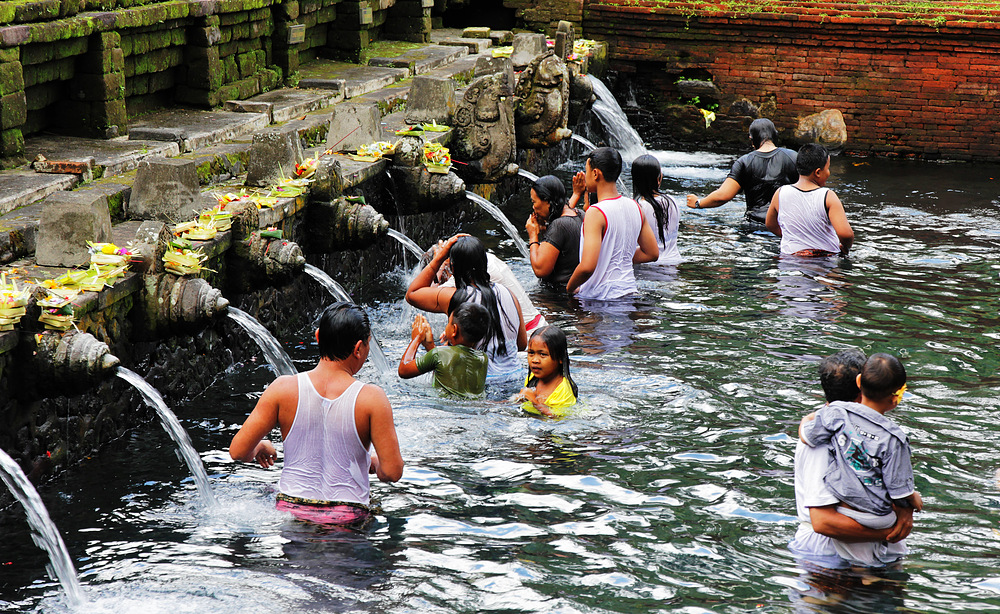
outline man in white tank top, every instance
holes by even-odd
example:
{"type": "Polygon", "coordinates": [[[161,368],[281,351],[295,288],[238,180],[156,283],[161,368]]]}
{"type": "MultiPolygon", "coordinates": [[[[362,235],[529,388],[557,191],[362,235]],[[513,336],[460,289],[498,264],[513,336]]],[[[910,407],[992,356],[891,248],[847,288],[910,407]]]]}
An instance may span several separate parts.
{"type": "Polygon", "coordinates": [[[800,147],[796,162],[799,179],[795,184],[780,187],[774,194],[766,216],[765,226],[780,238],[782,255],[813,256],[847,255],[853,243],[854,233],[847,219],[843,204],[834,192],[824,187],[830,175],[830,155],[822,145],[810,143],[800,147]]]}
{"type": "Polygon", "coordinates": [[[598,202],[589,207],[583,224],[580,262],[567,283],[566,291],[584,299],[611,300],[624,297],[637,291],[632,264],[657,261],[659,249],[654,233],[636,201],[618,194],[616,182],[622,167],[621,155],[613,148],[601,147],[592,151],[586,160],[585,175],[588,192],[596,191],[598,202]]]}
{"type": "Polygon", "coordinates": [[[383,482],[396,482],[402,475],[403,465],[393,420],[392,409],[384,392],[377,386],[364,384],[352,377],[361,369],[369,353],[370,329],[367,316],[361,308],[348,303],[335,303],[322,314],[316,336],[321,357],[314,370],[294,376],[280,376],[268,387],[231,443],[230,454],[235,461],[258,462],[264,469],[273,466],[277,458],[276,449],[265,437],[276,427],[280,428],[285,458],[279,485],[279,508],[284,503],[292,504],[288,511],[306,510],[301,516],[310,519],[334,517],[318,512],[310,515],[309,509],[329,510],[333,507],[355,507],[367,512],[370,496],[368,473],[373,473],[383,482]]]}

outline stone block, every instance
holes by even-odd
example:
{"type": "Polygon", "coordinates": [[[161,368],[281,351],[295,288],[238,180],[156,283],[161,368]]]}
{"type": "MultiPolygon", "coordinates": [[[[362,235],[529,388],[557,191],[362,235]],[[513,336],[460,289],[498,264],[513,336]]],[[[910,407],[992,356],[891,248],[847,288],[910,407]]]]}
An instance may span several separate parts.
{"type": "Polygon", "coordinates": [[[568,21],[559,21],[556,35],[554,49],[557,56],[564,60],[574,53],[575,35],[575,30],[573,24],[568,21]]]}
{"type": "Polygon", "coordinates": [[[486,75],[501,73],[504,77],[505,95],[509,95],[513,92],[513,88],[515,83],[513,67],[510,58],[500,57],[482,56],[477,59],[473,77],[476,78],[486,75]]]}
{"type": "Polygon", "coordinates": [[[265,186],[277,184],[282,178],[294,177],[295,168],[297,164],[303,160],[303,154],[297,130],[292,127],[258,133],[254,135],[249,155],[246,185],[253,186],[265,186]]]}
{"type": "Polygon", "coordinates": [[[465,38],[490,38],[491,29],[488,27],[468,27],[463,30],[462,37],[465,38]]]}
{"type": "Polygon", "coordinates": [[[43,210],[40,218],[35,255],[37,264],[44,266],[75,267],[87,265],[91,261],[86,242],[109,242],[111,238],[111,220],[106,196],[82,191],[62,191],[49,195],[43,202],[43,210]]]}
{"type": "Polygon", "coordinates": [[[24,90],[24,82],[22,66],[19,62],[7,62],[0,64],[0,96],[5,96],[12,93],[19,92],[24,90]]]}
{"type": "Polygon", "coordinates": [[[199,210],[199,187],[195,161],[169,158],[153,157],[140,162],[133,185],[129,207],[129,219],[157,220],[174,223],[189,219],[199,210]]]}
{"type": "Polygon", "coordinates": [[[511,58],[512,63],[515,69],[519,70],[525,67],[536,57],[547,51],[547,44],[545,35],[537,33],[519,33],[514,36],[511,58]]]}
{"type": "Polygon", "coordinates": [[[405,117],[407,124],[435,121],[444,124],[448,124],[456,111],[457,105],[455,90],[455,83],[452,79],[427,76],[419,76],[414,78],[408,94],[405,117]]]}
{"type": "Polygon", "coordinates": [[[335,106],[328,133],[327,146],[337,151],[349,150],[354,151],[359,146],[382,140],[381,135],[380,121],[381,115],[376,104],[359,104],[346,102],[335,106]]]}
{"type": "Polygon", "coordinates": [[[491,30],[489,37],[494,46],[504,46],[512,44],[514,33],[508,30],[491,30]]]}
{"type": "Polygon", "coordinates": [[[14,128],[0,131],[0,157],[10,157],[23,155],[24,151],[24,139],[21,129],[14,128]]]}
{"type": "Polygon", "coordinates": [[[4,130],[18,127],[24,125],[27,119],[27,103],[24,91],[20,91],[0,97],[0,130],[4,130]]]}

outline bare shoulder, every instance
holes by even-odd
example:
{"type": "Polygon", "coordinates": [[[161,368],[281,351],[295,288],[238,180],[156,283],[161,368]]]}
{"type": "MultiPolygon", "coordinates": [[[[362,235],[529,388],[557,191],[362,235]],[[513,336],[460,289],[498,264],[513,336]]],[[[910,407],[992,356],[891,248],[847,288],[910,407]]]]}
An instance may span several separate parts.
{"type": "Polygon", "coordinates": [[[265,391],[265,395],[282,397],[291,394],[297,394],[298,387],[297,376],[293,375],[282,375],[277,378],[269,385],[265,391]]]}
{"type": "Polygon", "coordinates": [[[365,384],[359,393],[357,401],[358,405],[369,411],[374,411],[388,409],[391,413],[391,407],[388,398],[383,389],[376,385],[372,384],[365,384]]]}

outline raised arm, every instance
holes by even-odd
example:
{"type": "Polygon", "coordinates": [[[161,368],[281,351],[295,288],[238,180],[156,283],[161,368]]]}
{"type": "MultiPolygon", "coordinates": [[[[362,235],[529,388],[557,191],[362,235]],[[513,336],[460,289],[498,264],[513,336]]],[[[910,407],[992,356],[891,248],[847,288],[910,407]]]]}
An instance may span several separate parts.
{"type": "Polygon", "coordinates": [[[832,191],[828,191],[826,197],[826,204],[829,219],[841,243],[841,256],[847,256],[849,251],[853,244],[854,238],[854,232],[847,219],[843,205],[838,196],[832,191]]]}
{"type": "Polygon", "coordinates": [[[450,249],[457,240],[458,234],[447,241],[441,248],[437,250],[431,260],[415,277],[408,288],[404,299],[410,304],[422,310],[437,313],[446,313],[450,301],[456,288],[445,288],[432,286],[438,271],[449,256],[450,249]]]}
{"type": "Polygon", "coordinates": [[[727,177],[721,186],[707,196],[700,199],[694,194],[687,195],[687,206],[691,208],[714,208],[725,204],[732,200],[739,192],[741,188],[740,184],[733,178],[727,177]]]}
{"type": "Polygon", "coordinates": [[[536,216],[532,213],[526,222],[525,227],[529,240],[529,259],[534,275],[539,278],[548,277],[552,272],[559,255],[559,249],[551,243],[539,241],[541,229],[536,216]]]}
{"type": "Polygon", "coordinates": [[[429,323],[425,317],[419,314],[415,318],[411,330],[411,341],[400,360],[397,371],[400,378],[407,379],[416,377],[424,372],[419,367],[416,360],[416,350],[422,344],[427,350],[434,349],[433,333],[429,323]]]}

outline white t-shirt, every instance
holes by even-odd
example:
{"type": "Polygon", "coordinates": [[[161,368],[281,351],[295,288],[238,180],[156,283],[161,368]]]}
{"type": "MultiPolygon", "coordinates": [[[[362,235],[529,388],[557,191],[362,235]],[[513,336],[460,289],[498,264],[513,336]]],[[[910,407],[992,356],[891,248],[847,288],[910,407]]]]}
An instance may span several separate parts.
{"type": "Polygon", "coordinates": [[[659,257],[655,263],[673,265],[683,261],[677,245],[680,212],[679,207],[674,199],[664,196],[661,201],[661,205],[664,205],[667,213],[667,224],[664,230],[664,239],[661,238],[653,205],[646,200],[641,198],[638,202],[642,208],[645,219],[650,225],[656,238],[659,248],[659,257]]]}
{"type": "Polygon", "coordinates": [[[904,540],[897,543],[869,542],[850,544],[850,557],[853,561],[846,560],[843,555],[849,553],[842,548],[840,554],[834,539],[817,533],[812,529],[809,508],[826,506],[838,503],[837,498],[826,487],[822,479],[829,465],[829,453],[825,447],[811,448],[798,440],[794,460],[794,484],[797,516],[801,523],[789,547],[792,552],[827,568],[840,568],[855,564],[870,566],[881,566],[895,561],[909,552],[904,540]]]}

